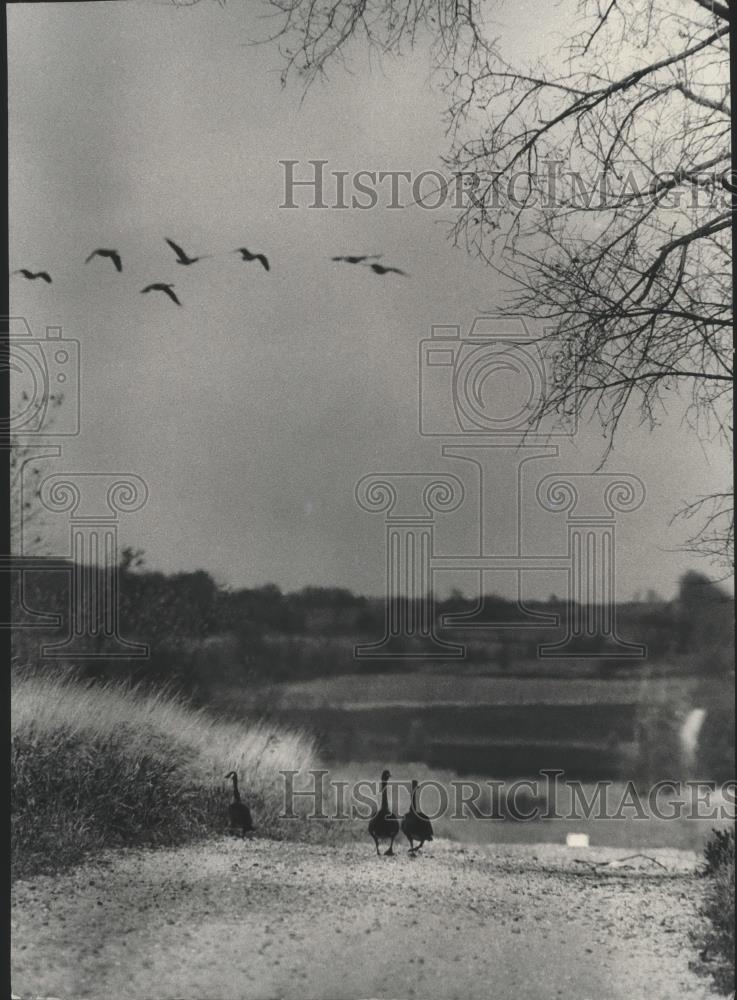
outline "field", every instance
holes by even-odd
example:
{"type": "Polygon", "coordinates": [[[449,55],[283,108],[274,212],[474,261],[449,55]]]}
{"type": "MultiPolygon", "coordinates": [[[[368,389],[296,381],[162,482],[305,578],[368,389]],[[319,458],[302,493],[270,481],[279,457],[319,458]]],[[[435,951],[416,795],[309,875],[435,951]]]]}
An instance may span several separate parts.
{"type": "Polygon", "coordinates": [[[337,707],[349,710],[355,707],[367,708],[389,702],[396,704],[491,705],[560,704],[565,705],[620,704],[638,701],[648,693],[664,688],[673,694],[689,696],[698,683],[696,677],[606,679],[582,678],[495,676],[426,674],[417,673],[355,674],[263,687],[248,694],[274,709],[337,707]]]}

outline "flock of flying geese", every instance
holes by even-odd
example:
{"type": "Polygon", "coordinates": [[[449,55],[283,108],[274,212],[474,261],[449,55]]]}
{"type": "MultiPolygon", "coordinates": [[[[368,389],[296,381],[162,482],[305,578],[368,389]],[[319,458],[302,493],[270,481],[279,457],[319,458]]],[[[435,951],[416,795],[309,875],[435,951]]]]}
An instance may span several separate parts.
{"type": "MultiPolygon", "coordinates": [[[[335,262],[343,262],[348,264],[368,266],[377,276],[392,273],[402,276],[408,276],[399,268],[378,263],[381,254],[363,254],[335,256],[329,258],[335,262]]],[[[176,262],[183,266],[190,266],[202,260],[212,258],[212,254],[191,256],[184,251],[182,247],[169,238],[164,239],[176,256],[176,262]]],[[[97,257],[110,260],[117,272],[122,274],[123,266],[120,252],[114,249],[98,248],[91,252],[85,260],[85,265],[97,257]]],[[[157,291],[167,295],[175,304],[182,306],[181,302],[174,290],[174,284],[170,282],[157,281],[149,284],[140,290],[141,294],[157,291]]],[[[270,262],[264,253],[253,253],[243,246],[228,252],[240,254],[243,262],[259,262],[266,271],[270,271],[270,262]]],[[[52,285],[52,278],[47,270],[33,271],[27,268],[19,268],[11,273],[21,275],[28,280],[41,280],[52,285]]]]}
{"type": "MultiPolygon", "coordinates": [[[[418,781],[413,779],[411,783],[411,797],[410,810],[400,819],[389,809],[387,790],[387,783],[391,776],[389,770],[382,771],[380,783],[381,796],[379,807],[373,814],[368,825],[368,831],[375,844],[377,856],[380,855],[379,840],[390,840],[389,847],[383,854],[394,857],[393,844],[400,830],[411,844],[408,853],[413,856],[429,841],[433,841],[433,828],[430,820],[417,806],[418,781]]],[[[231,771],[224,778],[233,782],[233,798],[229,806],[230,827],[234,832],[240,830],[243,837],[255,830],[250,809],[242,800],[239,790],[237,772],[231,771]]]]}

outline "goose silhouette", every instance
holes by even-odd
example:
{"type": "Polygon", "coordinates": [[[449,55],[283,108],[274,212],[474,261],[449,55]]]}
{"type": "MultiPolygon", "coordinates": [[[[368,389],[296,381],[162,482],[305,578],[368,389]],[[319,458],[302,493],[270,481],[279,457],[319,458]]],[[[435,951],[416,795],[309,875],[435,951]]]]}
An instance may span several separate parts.
{"type": "Polygon", "coordinates": [[[253,832],[255,828],[253,824],[251,812],[247,804],[242,801],[238,785],[238,779],[237,772],[231,771],[225,776],[225,780],[232,779],[233,787],[233,798],[228,808],[231,829],[235,830],[240,828],[243,837],[245,838],[247,833],[253,832]]]}
{"type": "Polygon", "coordinates": [[[363,263],[369,260],[374,260],[380,258],[382,254],[371,254],[369,255],[355,255],[333,256],[330,260],[338,262],[346,262],[352,264],[358,264],[363,263]]]}
{"type": "Polygon", "coordinates": [[[407,273],[400,269],[392,266],[386,266],[376,263],[367,264],[377,275],[384,275],[390,273],[395,273],[402,276],[408,276],[407,273]]]}
{"type": "Polygon", "coordinates": [[[191,257],[177,244],[172,240],[165,237],[165,241],[177,255],[177,263],[185,266],[190,265],[202,259],[207,259],[208,255],[204,255],[195,257],[191,257]]]}
{"type": "Polygon", "coordinates": [[[13,271],[13,274],[22,274],[26,279],[31,280],[41,279],[47,283],[52,284],[52,279],[48,272],[44,271],[33,272],[25,268],[21,268],[13,271]]]}
{"type": "Polygon", "coordinates": [[[409,852],[414,856],[423,846],[425,842],[433,840],[433,829],[430,819],[417,807],[417,798],[418,782],[414,778],[411,783],[411,802],[409,811],[405,814],[401,822],[401,830],[407,838],[410,844],[409,852]],[[421,841],[418,845],[414,845],[414,840],[421,841]]]}
{"type": "Polygon", "coordinates": [[[85,260],[85,264],[90,262],[93,258],[97,256],[110,259],[118,272],[122,272],[122,262],[121,257],[118,251],[112,249],[98,248],[93,251],[85,260]]]}
{"type": "Polygon", "coordinates": [[[246,247],[240,247],[233,251],[233,252],[241,254],[242,260],[247,262],[254,261],[259,261],[267,272],[270,270],[270,265],[266,256],[262,253],[251,253],[246,247]]]}
{"type": "Polygon", "coordinates": [[[147,293],[151,291],[160,291],[167,295],[173,302],[180,306],[181,306],[181,302],[173,291],[174,284],[159,282],[150,284],[142,289],[141,290],[141,294],[147,293]]]}
{"type": "Polygon", "coordinates": [[[388,856],[394,856],[393,846],[394,840],[399,832],[399,819],[389,810],[387,794],[387,783],[391,773],[385,769],[382,773],[380,782],[381,794],[380,806],[374,814],[368,824],[368,832],[374,841],[377,855],[380,855],[379,844],[379,839],[390,839],[390,844],[384,854],[388,856]]]}

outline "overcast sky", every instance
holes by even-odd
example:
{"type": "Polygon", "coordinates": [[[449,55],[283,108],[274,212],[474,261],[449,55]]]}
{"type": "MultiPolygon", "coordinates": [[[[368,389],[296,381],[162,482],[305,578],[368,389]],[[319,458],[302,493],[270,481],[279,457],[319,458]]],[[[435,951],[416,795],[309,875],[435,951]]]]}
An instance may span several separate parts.
{"type": "MultiPolygon", "coordinates": [[[[335,210],[283,209],[283,159],[327,159],[329,170],[436,170],[446,148],[441,117],[444,99],[433,89],[426,51],[370,66],[363,60],[303,96],[296,86],[280,89],[278,51],[244,44],[264,29],[259,2],[193,5],[131,2],[12,5],[8,7],[11,267],[48,268],[54,284],[11,279],[12,313],[27,317],[37,337],[54,324],[82,345],[82,434],[67,443],[55,470],[135,472],[146,480],[151,496],[143,510],[121,521],[122,541],[145,549],[149,566],[169,571],[200,568],[237,587],[273,581],[286,590],[316,583],[381,594],[384,559],[382,520],[357,508],[354,483],[372,470],[464,472],[463,464],[440,458],[438,443],[418,437],[418,346],[434,322],[468,326],[479,308],[492,307],[500,292],[487,268],[447,241],[453,210],[335,210]],[[383,261],[408,271],[406,278],[330,262],[329,256],[349,252],[384,253],[383,261]],[[187,269],[176,264],[163,236],[170,236],[191,252],[216,255],[187,269]],[[123,275],[102,259],[84,266],[86,254],[99,245],[120,249],[123,275]],[[184,306],[179,309],[162,295],[138,293],[150,281],[173,281],[184,306]],[[228,252],[240,245],[268,254],[271,272],[228,252]]],[[[618,527],[618,595],[623,599],[652,588],[669,597],[685,569],[709,567],[676,550],[688,531],[668,521],[682,500],[724,486],[726,455],[703,446],[682,428],[677,404],[654,434],[629,423],[606,467],[639,475],[648,491],[646,503],[618,527]]],[[[604,447],[600,428],[585,427],[542,472],[592,470],[604,447]]],[[[503,7],[506,43],[514,49],[547,39],[536,3],[503,7]]],[[[560,519],[540,519],[529,502],[529,547],[563,551],[565,530],[560,519]]],[[[472,518],[462,513],[438,528],[445,553],[467,551],[472,518]]],[[[529,597],[563,591],[563,580],[538,576],[529,580],[529,597]]],[[[511,593],[514,581],[499,577],[498,590],[511,593]]]]}

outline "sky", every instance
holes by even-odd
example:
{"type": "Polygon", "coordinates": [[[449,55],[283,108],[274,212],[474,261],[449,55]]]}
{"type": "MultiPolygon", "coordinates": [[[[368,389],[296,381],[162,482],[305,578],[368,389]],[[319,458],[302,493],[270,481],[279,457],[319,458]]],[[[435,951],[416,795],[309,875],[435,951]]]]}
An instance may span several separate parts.
{"type": "MultiPolygon", "coordinates": [[[[167,571],[203,569],[233,587],[275,583],[287,591],[308,585],[343,586],[369,595],[383,593],[384,529],[381,516],[362,511],[354,497],[355,484],[369,472],[449,472],[466,478],[472,466],[441,456],[439,441],[420,436],[418,426],[419,346],[434,324],[458,324],[466,332],[479,310],[493,308],[503,293],[489,269],[447,239],[454,210],[391,209],[384,199],[372,210],[337,209],[284,208],[284,159],[298,160],[297,175],[305,177],[310,159],[328,160],[327,170],[438,170],[445,147],[443,104],[423,45],[399,59],[357,60],[305,94],[298,84],[280,87],[281,59],[274,45],[249,45],[268,31],[261,4],[202,2],[193,6],[128,0],[118,3],[15,4],[8,7],[11,268],[48,269],[54,284],[11,279],[11,315],[25,317],[38,340],[54,325],[80,344],[80,434],[66,439],[49,472],[133,472],[145,480],[150,494],[142,510],[120,517],[120,542],[145,550],[148,566],[167,571]],[[382,252],[382,261],[408,273],[379,276],[367,268],[333,263],[331,255],[382,252]],[[173,238],[192,254],[212,255],[189,268],[177,264],[163,237],[173,238]],[[108,260],[83,260],[96,246],[119,248],[125,269],[118,275],[108,260]],[[268,254],[272,270],[241,262],[232,249],[241,246],[268,254]],[[181,309],[159,293],[139,294],[153,281],[174,282],[181,309]]],[[[617,523],[617,595],[623,600],[652,589],[669,598],[686,569],[709,567],[679,549],[690,526],[669,521],[684,501],[724,486],[727,456],[686,431],[677,402],[653,433],[629,421],[603,471],[639,476],[647,493],[642,507],[617,523]]],[[[561,444],[558,458],[529,466],[522,504],[527,552],[564,550],[565,523],[536,506],[533,479],[548,472],[594,471],[605,446],[600,427],[589,424],[561,444]]],[[[554,37],[555,18],[530,2],[502,7],[500,30],[509,50],[527,55],[554,37]]],[[[510,551],[515,462],[493,464],[487,504],[496,551],[510,551]]],[[[438,517],[437,542],[445,555],[467,552],[474,536],[474,477],[470,477],[467,509],[438,517]]],[[[559,574],[537,573],[526,579],[525,595],[542,599],[565,586],[559,574]]],[[[68,522],[50,514],[46,526],[52,548],[63,555],[68,522]]],[[[472,593],[475,579],[450,573],[437,578],[436,590],[458,585],[472,593]]],[[[501,594],[514,592],[514,574],[500,574],[493,584],[501,594]]]]}

